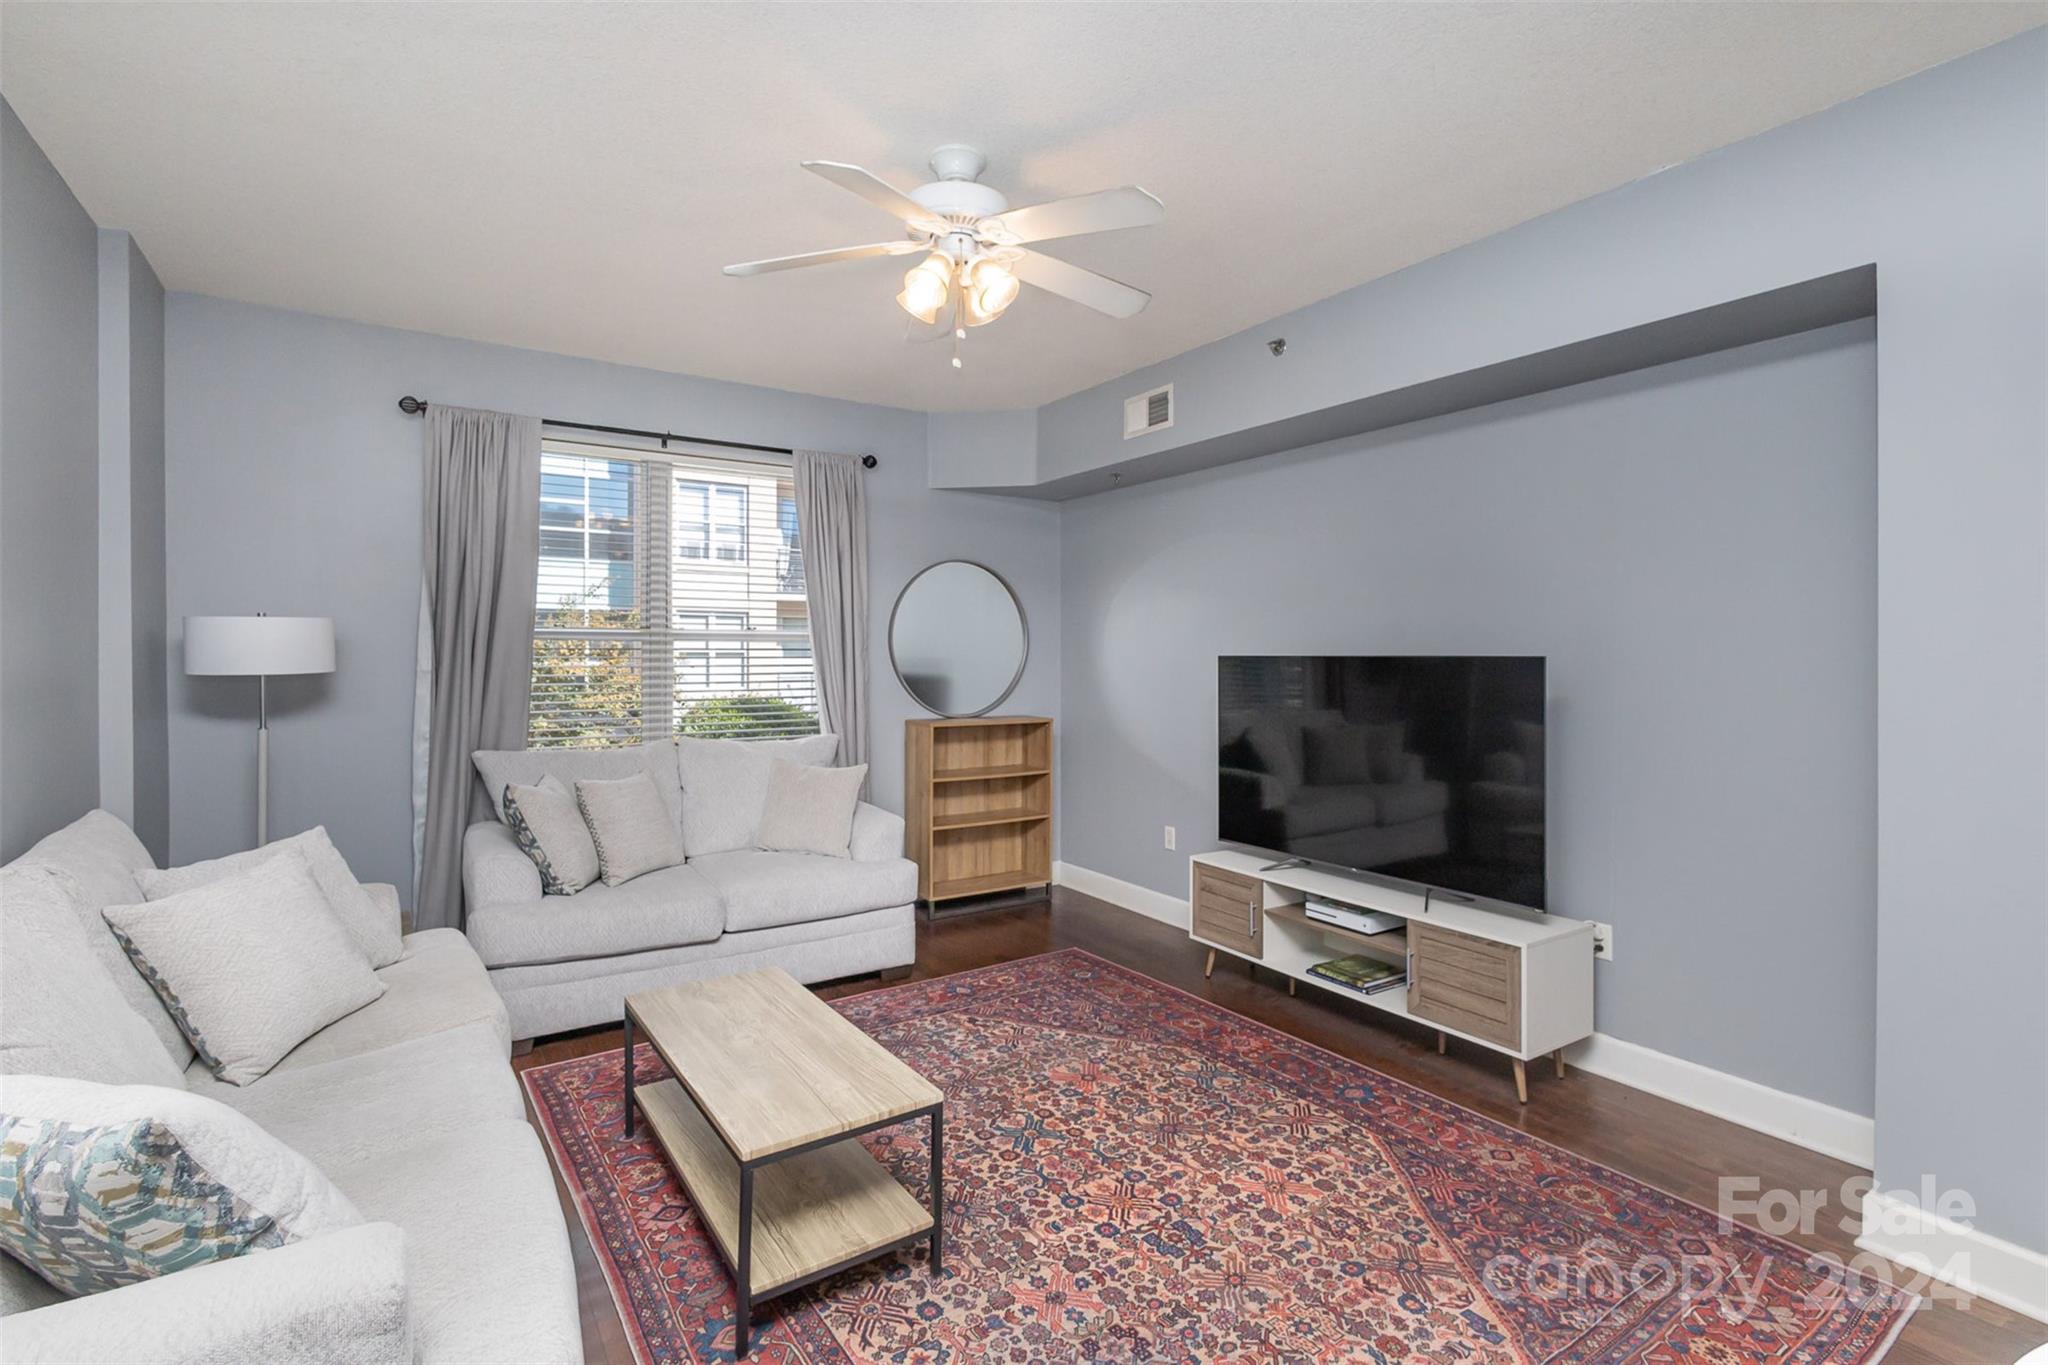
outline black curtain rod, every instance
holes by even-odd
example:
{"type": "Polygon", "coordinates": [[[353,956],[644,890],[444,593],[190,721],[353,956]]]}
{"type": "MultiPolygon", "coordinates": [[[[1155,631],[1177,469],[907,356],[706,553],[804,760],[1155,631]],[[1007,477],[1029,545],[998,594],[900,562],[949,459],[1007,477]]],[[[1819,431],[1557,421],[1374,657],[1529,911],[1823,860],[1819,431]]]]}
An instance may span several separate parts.
{"type": "MultiPolygon", "coordinates": [[[[788,448],[683,435],[673,433],[567,421],[543,417],[543,425],[567,429],[630,436],[661,441],[664,450],[671,441],[792,456],[794,451],[788,448]]],[[[429,403],[410,394],[399,399],[398,408],[407,415],[420,415],[427,410],[429,403]]],[[[859,457],[864,468],[874,469],[879,460],[872,453],[859,457]]]]}

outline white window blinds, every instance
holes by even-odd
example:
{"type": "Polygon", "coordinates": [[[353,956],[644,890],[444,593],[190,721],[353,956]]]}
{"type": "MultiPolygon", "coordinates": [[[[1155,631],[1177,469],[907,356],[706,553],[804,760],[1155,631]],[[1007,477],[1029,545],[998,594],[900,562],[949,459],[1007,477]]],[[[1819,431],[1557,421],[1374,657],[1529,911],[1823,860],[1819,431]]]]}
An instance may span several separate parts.
{"type": "Polygon", "coordinates": [[[533,746],[630,744],[673,735],[768,739],[814,733],[818,730],[816,688],[791,471],[786,466],[698,454],[665,453],[550,439],[543,442],[540,550],[529,740],[533,746]]]}

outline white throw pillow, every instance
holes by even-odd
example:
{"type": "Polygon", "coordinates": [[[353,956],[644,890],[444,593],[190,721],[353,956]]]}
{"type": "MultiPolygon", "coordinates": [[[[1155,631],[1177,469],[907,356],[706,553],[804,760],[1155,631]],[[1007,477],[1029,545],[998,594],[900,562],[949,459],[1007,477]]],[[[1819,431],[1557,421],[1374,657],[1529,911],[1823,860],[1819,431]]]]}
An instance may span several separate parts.
{"type": "Polygon", "coordinates": [[[787,740],[747,741],[683,738],[676,741],[682,790],[684,847],[689,857],[757,846],[757,835],[766,798],[771,759],[780,758],[806,767],[830,764],[838,750],[837,735],[816,735],[787,740]]]}
{"type": "MultiPolygon", "coordinates": [[[[88,941],[88,931],[111,938],[102,923],[87,927],[80,907],[84,894],[74,876],[48,865],[19,864],[0,869],[0,1074],[23,1073],[68,1077],[109,1084],[184,1085],[181,1065],[165,1049],[148,1023],[130,1007],[88,941]]],[[[118,969],[132,976],[134,971],[124,960],[118,969]]]]}
{"type": "Polygon", "coordinates": [[[301,1042],[334,1021],[379,998],[386,988],[331,910],[302,855],[268,858],[240,873],[161,900],[104,909],[102,913],[124,948],[185,1032],[203,1062],[222,1080],[241,1086],[259,1078],[301,1042]]]}
{"type": "Polygon", "coordinates": [[[173,869],[139,871],[134,875],[146,900],[159,900],[235,875],[267,860],[296,851],[303,858],[334,915],[360,947],[373,968],[387,966],[404,954],[400,925],[387,909],[379,906],[354,875],[322,825],[255,849],[173,869]]]}
{"type": "Polygon", "coordinates": [[[90,1294],[361,1224],[362,1218],[344,1194],[312,1163],[226,1104],[173,1087],[119,1086],[35,1075],[0,1077],[0,1246],[55,1287],[70,1295],[90,1294]]]}
{"type": "Polygon", "coordinates": [[[651,776],[643,773],[617,780],[576,782],[576,799],[595,847],[602,881],[613,887],[642,874],[684,862],[684,843],[670,821],[668,810],[651,776]]]}
{"type": "Polygon", "coordinates": [[[598,879],[601,869],[598,851],[575,795],[551,774],[535,785],[508,784],[502,798],[505,824],[539,871],[544,895],[573,895],[598,879]]]}
{"type": "Polygon", "coordinates": [[[756,843],[765,850],[804,852],[842,858],[850,857],[850,837],[860,792],[868,771],[866,764],[843,768],[804,766],[779,758],[771,759],[769,782],[756,843]]]}

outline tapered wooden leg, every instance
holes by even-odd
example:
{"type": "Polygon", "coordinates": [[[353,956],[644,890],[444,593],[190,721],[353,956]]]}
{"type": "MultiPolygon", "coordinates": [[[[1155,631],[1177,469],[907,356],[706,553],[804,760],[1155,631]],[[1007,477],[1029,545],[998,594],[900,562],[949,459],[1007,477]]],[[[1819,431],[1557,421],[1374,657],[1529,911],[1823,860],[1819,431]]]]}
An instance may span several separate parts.
{"type": "Polygon", "coordinates": [[[1289,976],[1288,981],[1288,992],[1290,996],[1296,995],[1297,982],[1295,978],[1289,976]]]}
{"type": "Polygon", "coordinates": [[[913,964],[902,964],[897,966],[882,969],[876,974],[879,980],[885,982],[892,982],[906,979],[912,974],[913,964]]]}
{"type": "Polygon", "coordinates": [[[1561,1048],[1552,1053],[1557,1078],[1561,1079],[1565,1077],[1566,1071],[1566,1065],[1561,1048]]]}
{"type": "Polygon", "coordinates": [[[1212,948],[1208,952],[1204,972],[1205,979],[1210,977],[1213,972],[1218,951],[1212,948]]]}
{"type": "Polygon", "coordinates": [[[1513,1059],[1513,1066],[1518,1102],[1525,1105],[1528,1101],[1527,1072],[1525,1062],[1520,1059],[1513,1059]]]}
{"type": "Polygon", "coordinates": [[[1439,1055],[1444,1055],[1447,1050],[1447,1035],[1442,1031],[1438,1031],[1436,1035],[1436,1049],[1439,1055]]]}

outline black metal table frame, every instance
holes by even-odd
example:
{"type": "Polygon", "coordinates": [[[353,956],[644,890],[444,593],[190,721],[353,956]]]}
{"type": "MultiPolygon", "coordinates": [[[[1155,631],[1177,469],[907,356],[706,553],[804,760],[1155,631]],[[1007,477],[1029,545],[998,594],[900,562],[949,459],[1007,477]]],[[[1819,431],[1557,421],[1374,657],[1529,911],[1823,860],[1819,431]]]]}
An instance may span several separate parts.
{"type": "MultiPolygon", "coordinates": [[[[929,1273],[935,1281],[942,1273],[944,1101],[749,1160],[741,1160],[726,1143],[739,1168],[739,1184],[736,1256],[728,1257],[717,1236],[709,1239],[734,1276],[736,1304],[734,1355],[740,1359],[748,1356],[752,1314],[756,1301],[751,1284],[754,1175],[760,1168],[900,1123],[929,1118],[931,1227],[865,1252],[768,1291],[759,1298],[773,1298],[810,1285],[851,1268],[922,1241],[929,1241],[929,1273]]],[[[634,1035],[636,1022],[629,1004],[623,1016],[624,1132],[629,1139],[635,1134],[635,1094],[634,1035]]],[[[687,1087],[682,1087],[693,1105],[698,1103],[687,1087]]],[[[656,1042],[656,1053],[668,1060],[656,1042]]]]}

